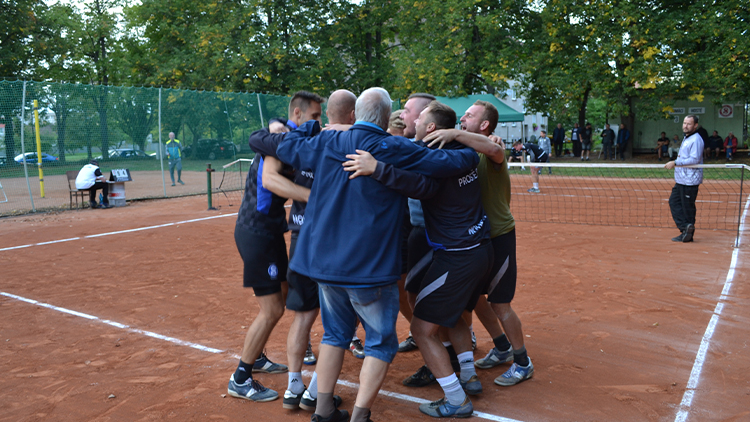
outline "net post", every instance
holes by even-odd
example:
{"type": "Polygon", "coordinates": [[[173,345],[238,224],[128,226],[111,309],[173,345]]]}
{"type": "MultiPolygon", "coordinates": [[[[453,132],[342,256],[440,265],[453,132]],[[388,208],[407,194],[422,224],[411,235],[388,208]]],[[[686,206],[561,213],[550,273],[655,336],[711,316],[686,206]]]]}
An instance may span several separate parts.
{"type": "Polygon", "coordinates": [[[212,174],[215,170],[211,168],[211,164],[209,163],[208,162],[206,171],[207,173],[207,190],[208,206],[208,210],[215,210],[217,209],[212,206],[212,174]]]}
{"type": "Polygon", "coordinates": [[[27,163],[26,159],[25,142],[25,130],[24,132],[25,123],[26,93],[27,81],[24,81],[23,84],[22,102],[21,115],[20,126],[21,148],[23,159],[24,174],[31,203],[32,212],[36,212],[34,203],[33,196],[30,186],[27,163]]]}
{"type": "MultiPolygon", "coordinates": [[[[45,197],[44,181],[44,177],[42,165],[42,156],[40,134],[39,116],[38,109],[38,100],[34,99],[33,102],[33,109],[35,130],[35,134],[37,157],[37,162],[39,179],[40,187],[40,197],[43,198],[45,197]]],[[[24,155],[24,161],[26,158],[24,155]]]]}
{"type": "Polygon", "coordinates": [[[741,222],[743,211],[743,196],[744,174],[745,166],[742,166],[741,171],[740,191],[738,205],[739,209],[738,210],[737,233],[734,247],[737,248],[739,247],[741,222]]]}

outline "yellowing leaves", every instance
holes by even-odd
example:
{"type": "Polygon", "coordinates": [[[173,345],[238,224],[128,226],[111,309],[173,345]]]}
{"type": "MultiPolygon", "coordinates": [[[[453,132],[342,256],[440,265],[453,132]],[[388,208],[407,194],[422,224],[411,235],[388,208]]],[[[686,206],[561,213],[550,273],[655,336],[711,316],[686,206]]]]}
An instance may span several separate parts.
{"type": "Polygon", "coordinates": [[[692,95],[687,98],[692,101],[703,102],[705,96],[702,94],[702,90],[700,93],[697,93],[692,95]]]}
{"type": "Polygon", "coordinates": [[[655,55],[661,52],[662,51],[658,48],[652,46],[647,48],[645,52],[643,54],[644,59],[648,60],[652,58],[655,55]]]}
{"type": "Polygon", "coordinates": [[[553,42],[553,43],[550,44],[550,52],[553,53],[558,51],[562,51],[563,49],[561,45],[553,42]]]}

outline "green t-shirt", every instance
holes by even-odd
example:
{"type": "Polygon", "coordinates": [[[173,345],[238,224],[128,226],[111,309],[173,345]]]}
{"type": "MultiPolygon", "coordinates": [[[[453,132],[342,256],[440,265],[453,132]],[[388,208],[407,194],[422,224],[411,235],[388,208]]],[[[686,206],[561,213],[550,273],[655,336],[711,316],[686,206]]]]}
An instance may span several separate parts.
{"type": "Polygon", "coordinates": [[[481,197],[483,206],[490,223],[491,233],[492,238],[508,233],[514,229],[515,225],[514,219],[510,210],[511,190],[511,185],[509,173],[506,160],[501,164],[496,164],[484,154],[479,154],[480,158],[478,169],[479,179],[481,187],[481,197]]]}

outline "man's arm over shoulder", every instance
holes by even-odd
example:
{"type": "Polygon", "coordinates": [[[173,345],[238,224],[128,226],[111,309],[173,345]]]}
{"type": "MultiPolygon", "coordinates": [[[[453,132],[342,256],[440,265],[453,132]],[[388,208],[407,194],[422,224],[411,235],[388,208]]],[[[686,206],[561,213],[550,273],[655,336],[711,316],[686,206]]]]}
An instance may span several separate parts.
{"type": "Polygon", "coordinates": [[[320,152],[324,149],[326,140],[340,132],[329,131],[322,133],[320,131],[320,124],[316,121],[312,120],[305,123],[293,131],[287,133],[277,148],[276,155],[281,161],[289,164],[296,169],[315,169],[314,165],[320,152]]]}
{"type": "Polygon", "coordinates": [[[389,155],[389,159],[384,161],[393,165],[398,168],[419,173],[431,177],[440,178],[456,176],[466,172],[476,167],[479,161],[479,157],[473,149],[467,148],[450,150],[438,149],[430,149],[405,140],[389,155]]]}
{"type": "Polygon", "coordinates": [[[423,175],[394,167],[392,164],[388,164],[378,161],[376,169],[370,177],[376,180],[385,186],[405,196],[416,199],[428,199],[434,196],[439,188],[439,183],[435,180],[423,175]]]}
{"type": "Polygon", "coordinates": [[[278,146],[284,138],[285,133],[270,133],[267,128],[263,128],[252,133],[249,138],[248,143],[251,149],[255,152],[265,156],[276,157],[276,151],[278,146]]]}
{"type": "Polygon", "coordinates": [[[310,194],[310,189],[296,184],[281,174],[283,166],[282,162],[275,158],[270,156],[266,156],[263,162],[262,179],[262,186],[266,189],[281,197],[290,199],[301,202],[307,202],[310,194]]]}

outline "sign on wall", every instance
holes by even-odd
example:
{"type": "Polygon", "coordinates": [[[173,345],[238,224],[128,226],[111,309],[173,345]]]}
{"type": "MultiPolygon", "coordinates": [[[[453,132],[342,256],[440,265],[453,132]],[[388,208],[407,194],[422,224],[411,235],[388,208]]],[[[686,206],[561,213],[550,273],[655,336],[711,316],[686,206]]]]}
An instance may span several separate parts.
{"type": "Polygon", "coordinates": [[[673,111],[669,113],[672,115],[686,114],[685,113],[685,108],[683,107],[673,107],[673,111]]]}
{"type": "Polygon", "coordinates": [[[729,104],[723,104],[719,111],[718,116],[720,118],[733,118],[733,109],[734,109],[733,105],[729,104]]]}
{"type": "Polygon", "coordinates": [[[689,114],[705,114],[705,108],[703,107],[690,107],[689,110],[689,114]]]}

